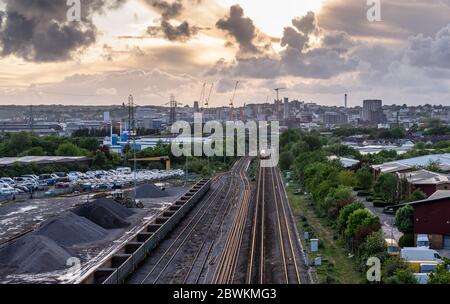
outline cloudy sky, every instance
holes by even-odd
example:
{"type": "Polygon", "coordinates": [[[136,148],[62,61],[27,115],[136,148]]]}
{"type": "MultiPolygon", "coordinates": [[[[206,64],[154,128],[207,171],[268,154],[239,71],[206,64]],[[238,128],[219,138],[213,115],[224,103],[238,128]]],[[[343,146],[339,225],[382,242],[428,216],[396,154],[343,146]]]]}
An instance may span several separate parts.
{"type": "Polygon", "coordinates": [[[450,104],[450,0],[381,0],[381,22],[369,22],[366,15],[369,8],[364,0],[81,0],[81,22],[68,22],[66,0],[0,0],[0,104],[122,104],[131,93],[139,105],[164,105],[173,93],[179,102],[192,105],[194,100],[198,100],[204,83],[214,83],[210,106],[228,105],[236,80],[240,82],[235,104],[272,101],[275,96],[274,87],[286,87],[283,96],[330,105],[343,105],[343,94],[348,93],[350,105],[360,105],[364,98],[381,98],[388,104],[450,104]]]}

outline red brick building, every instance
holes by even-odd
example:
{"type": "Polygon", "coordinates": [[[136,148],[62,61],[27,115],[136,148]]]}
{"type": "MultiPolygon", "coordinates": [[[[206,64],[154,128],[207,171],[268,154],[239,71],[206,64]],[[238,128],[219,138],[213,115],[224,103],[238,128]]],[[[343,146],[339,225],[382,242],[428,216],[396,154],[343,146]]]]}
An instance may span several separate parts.
{"type": "Polygon", "coordinates": [[[434,249],[450,249],[450,190],[439,190],[425,200],[409,203],[414,209],[414,233],[417,238],[417,234],[427,234],[430,240],[430,247],[434,249]]]}

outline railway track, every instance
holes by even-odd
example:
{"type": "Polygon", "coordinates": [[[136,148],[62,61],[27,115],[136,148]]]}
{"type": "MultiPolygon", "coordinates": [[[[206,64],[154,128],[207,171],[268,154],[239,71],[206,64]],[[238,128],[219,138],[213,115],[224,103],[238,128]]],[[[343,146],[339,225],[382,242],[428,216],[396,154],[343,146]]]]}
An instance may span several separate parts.
{"type": "Polygon", "coordinates": [[[300,284],[307,283],[306,274],[304,270],[304,261],[302,260],[301,245],[294,231],[295,227],[291,217],[287,199],[285,195],[284,188],[278,169],[276,167],[270,168],[259,167],[258,180],[256,194],[256,204],[253,219],[253,226],[246,283],[251,284],[300,284]]]}
{"type": "MultiPolygon", "coordinates": [[[[213,278],[213,283],[218,284],[232,284],[235,278],[236,270],[244,235],[246,222],[249,210],[249,206],[251,197],[251,189],[250,182],[246,174],[246,170],[240,170],[239,176],[243,183],[244,187],[237,208],[236,213],[221,256],[213,278]]],[[[246,159],[244,162],[245,169],[249,165],[250,160],[246,159]]]]}
{"type": "Polygon", "coordinates": [[[239,193],[239,180],[235,176],[239,176],[245,164],[244,160],[240,160],[234,166],[231,172],[218,176],[215,181],[216,188],[206,196],[203,201],[177,230],[174,237],[165,241],[160,247],[136,272],[130,279],[128,283],[136,284],[181,283],[201,283],[206,281],[209,268],[208,261],[210,261],[217,239],[223,234],[223,226],[226,221],[227,216],[231,211],[234,206],[232,202],[239,193]]]}

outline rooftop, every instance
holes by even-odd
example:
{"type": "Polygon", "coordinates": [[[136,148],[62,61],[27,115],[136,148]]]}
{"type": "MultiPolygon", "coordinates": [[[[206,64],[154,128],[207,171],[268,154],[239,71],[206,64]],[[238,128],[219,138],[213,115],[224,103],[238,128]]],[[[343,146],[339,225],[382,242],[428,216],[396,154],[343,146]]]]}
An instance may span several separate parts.
{"type": "Polygon", "coordinates": [[[8,157],[0,158],[0,167],[5,167],[10,166],[16,164],[14,163],[25,165],[34,163],[37,164],[41,164],[64,163],[69,163],[89,161],[91,159],[83,156],[79,157],[53,156],[27,156],[25,157],[8,157]]]}
{"type": "Polygon", "coordinates": [[[405,171],[416,168],[426,167],[432,163],[437,163],[442,171],[449,172],[450,170],[450,153],[444,154],[436,154],[416,157],[407,159],[384,163],[385,164],[371,166],[375,169],[383,173],[389,173],[405,171]]]}
{"type": "Polygon", "coordinates": [[[414,184],[419,184],[423,185],[427,184],[432,185],[437,185],[441,184],[450,183],[450,176],[445,174],[437,173],[426,170],[420,170],[416,171],[403,173],[397,173],[400,178],[406,179],[409,183],[414,184]]]}

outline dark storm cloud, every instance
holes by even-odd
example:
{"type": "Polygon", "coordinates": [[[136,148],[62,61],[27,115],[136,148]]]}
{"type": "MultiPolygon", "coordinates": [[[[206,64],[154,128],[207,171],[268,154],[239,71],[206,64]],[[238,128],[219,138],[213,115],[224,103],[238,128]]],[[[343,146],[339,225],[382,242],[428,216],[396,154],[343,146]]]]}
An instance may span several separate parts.
{"type": "Polygon", "coordinates": [[[319,27],[314,12],[309,12],[304,17],[292,19],[293,26],[285,28],[280,44],[286,48],[274,56],[266,54],[249,58],[241,58],[238,56],[234,62],[227,64],[222,61],[209,71],[210,74],[219,73],[223,73],[235,76],[239,76],[265,79],[280,76],[293,76],[317,79],[329,79],[343,73],[355,70],[359,64],[359,58],[353,55],[348,51],[356,44],[346,33],[334,31],[325,32],[319,27]],[[312,37],[317,38],[321,38],[321,43],[312,47],[309,44],[312,37]]]}
{"type": "Polygon", "coordinates": [[[189,40],[199,32],[200,28],[194,25],[191,25],[188,21],[184,21],[177,25],[173,25],[171,20],[180,16],[186,8],[185,3],[192,5],[199,5],[203,0],[177,0],[173,2],[162,0],[144,0],[144,1],[162,15],[159,26],[149,26],[147,29],[147,33],[152,36],[162,36],[170,41],[186,42],[189,40]]]}
{"type": "Polygon", "coordinates": [[[303,50],[308,41],[308,37],[302,33],[298,32],[294,28],[290,27],[285,27],[287,28],[284,28],[283,36],[281,40],[281,46],[285,47],[286,46],[290,45],[289,46],[299,50],[303,50]]]}
{"type": "Polygon", "coordinates": [[[254,43],[254,39],[255,39],[257,35],[256,28],[253,22],[250,18],[244,16],[244,12],[242,8],[238,5],[233,5],[230,9],[229,15],[224,18],[219,20],[216,24],[217,28],[227,32],[231,36],[236,40],[239,45],[241,52],[246,53],[260,53],[260,51],[254,43]]]}
{"type": "Polygon", "coordinates": [[[317,25],[316,18],[314,12],[309,11],[305,16],[304,16],[300,18],[296,18],[292,20],[292,24],[302,33],[306,35],[312,34],[313,32],[317,30],[317,25]]]}
{"type": "Polygon", "coordinates": [[[126,0],[95,0],[87,2],[83,2],[81,16],[83,22],[67,22],[67,13],[68,7],[65,0],[3,0],[6,5],[3,15],[3,25],[0,29],[0,40],[1,56],[14,55],[29,61],[44,62],[61,61],[70,59],[74,53],[94,43],[97,35],[97,30],[91,19],[94,12],[102,13],[106,9],[118,8],[126,0]]]}
{"type": "Polygon", "coordinates": [[[182,3],[181,0],[173,1],[175,2],[170,2],[162,0],[145,0],[146,3],[152,7],[161,14],[162,19],[167,20],[172,18],[177,17],[180,15],[184,8],[182,3]]]}

